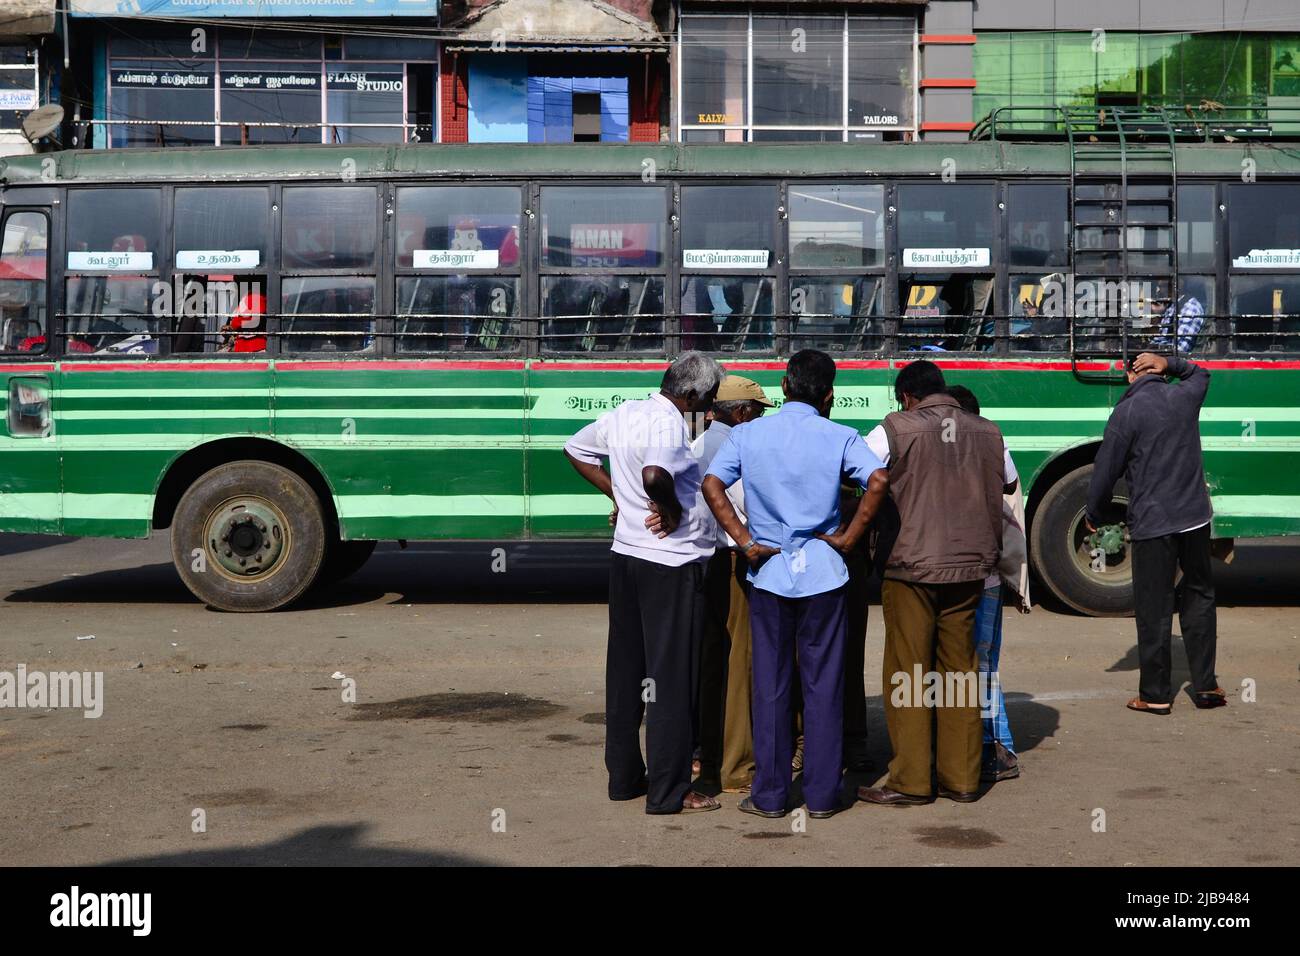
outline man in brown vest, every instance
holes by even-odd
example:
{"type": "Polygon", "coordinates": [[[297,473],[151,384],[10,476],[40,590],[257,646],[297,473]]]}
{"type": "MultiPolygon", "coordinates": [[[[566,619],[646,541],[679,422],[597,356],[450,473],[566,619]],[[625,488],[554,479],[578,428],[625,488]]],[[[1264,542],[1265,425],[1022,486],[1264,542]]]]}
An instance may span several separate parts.
{"type": "Polygon", "coordinates": [[[966,803],[977,799],[981,765],[982,727],[974,622],[985,579],[996,569],[1001,546],[1003,493],[1015,490],[1016,477],[1005,462],[1003,437],[994,423],[965,411],[947,392],[942,372],[931,362],[921,360],[903,367],[895,381],[895,396],[903,410],[889,414],[867,438],[868,447],[888,465],[891,493],[900,515],[900,529],[884,566],[882,600],[886,630],[883,666],[883,689],[887,725],[894,754],[884,785],[859,789],[860,800],[883,805],[916,805],[933,800],[931,773],[932,745],[940,796],[966,803]]]}

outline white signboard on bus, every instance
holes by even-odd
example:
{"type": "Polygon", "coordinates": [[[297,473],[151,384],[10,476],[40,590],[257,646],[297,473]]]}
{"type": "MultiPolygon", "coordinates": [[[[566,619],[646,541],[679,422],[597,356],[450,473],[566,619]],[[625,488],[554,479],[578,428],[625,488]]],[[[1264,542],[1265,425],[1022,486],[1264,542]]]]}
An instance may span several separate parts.
{"type": "Polygon", "coordinates": [[[237,269],[248,269],[258,267],[260,260],[260,250],[178,250],[176,254],[176,268],[184,270],[200,270],[216,268],[237,269]]]}
{"type": "Polygon", "coordinates": [[[770,254],[768,250],[683,250],[683,266],[687,268],[761,269],[768,268],[770,254]]]}
{"type": "Polygon", "coordinates": [[[153,269],[153,252],[123,251],[119,252],[109,251],[80,251],[67,253],[67,270],[75,272],[90,271],[126,271],[130,272],[147,271],[153,269]]]}
{"type": "Polygon", "coordinates": [[[927,269],[943,268],[987,267],[990,265],[990,250],[986,248],[908,248],[903,250],[903,267],[927,269]]]}
{"type": "Polygon", "coordinates": [[[1235,257],[1232,261],[1233,268],[1300,268],[1300,249],[1252,249],[1247,255],[1235,257]]]}
{"type": "Polygon", "coordinates": [[[417,249],[413,253],[413,266],[418,269],[445,268],[486,269],[497,269],[499,262],[499,250],[493,249],[465,250],[439,250],[417,249]]]}

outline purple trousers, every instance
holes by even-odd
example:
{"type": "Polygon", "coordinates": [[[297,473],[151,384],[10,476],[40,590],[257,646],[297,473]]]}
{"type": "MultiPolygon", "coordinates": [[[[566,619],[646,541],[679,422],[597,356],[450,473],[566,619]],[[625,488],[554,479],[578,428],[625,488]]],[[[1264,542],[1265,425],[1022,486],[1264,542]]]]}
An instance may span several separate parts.
{"type": "Polygon", "coordinates": [[[755,806],[766,811],[787,810],[793,752],[792,682],[797,654],[803,701],[804,754],[803,785],[804,802],[810,811],[827,811],[837,806],[842,780],[842,719],[844,680],[843,663],[846,639],[846,587],[809,597],[786,598],[753,586],[750,599],[753,676],[753,734],[756,769],[750,796],[755,806]]]}

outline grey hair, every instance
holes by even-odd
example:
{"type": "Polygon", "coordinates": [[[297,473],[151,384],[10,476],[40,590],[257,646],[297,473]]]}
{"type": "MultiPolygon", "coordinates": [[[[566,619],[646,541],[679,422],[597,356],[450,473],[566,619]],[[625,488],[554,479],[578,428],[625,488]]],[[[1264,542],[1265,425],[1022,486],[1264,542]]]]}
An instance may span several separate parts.
{"type": "Polygon", "coordinates": [[[733,416],[740,411],[745,408],[759,403],[752,399],[742,399],[740,400],[731,400],[713,403],[713,412],[733,416]]]}
{"type": "Polygon", "coordinates": [[[677,358],[665,373],[661,385],[661,391],[670,397],[681,398],[692,392],[701,397],[716,390],[720,385],[726,373],[721,364],[712,358],[698,351],[685,351],[677,358]]]}

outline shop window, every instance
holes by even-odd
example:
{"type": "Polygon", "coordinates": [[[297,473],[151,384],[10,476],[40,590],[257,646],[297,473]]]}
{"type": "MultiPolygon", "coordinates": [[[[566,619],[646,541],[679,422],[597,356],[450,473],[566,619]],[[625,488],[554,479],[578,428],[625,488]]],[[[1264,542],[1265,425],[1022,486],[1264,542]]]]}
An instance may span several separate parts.
{"type": "Polygon", "coordinates": [[[226,127],[222,134],[222,142],[257,144],[274,143],[305,143],[321,141],[322,76],[319,64],[286,62],[230,61],[222,59],[221,68],[221,105],[223,121],[242,124],[238,127],[226,127]]]}
{"type": "Polygon", "coordinates": [[[703,17],[682,16],[681,24],[681,64],[682,126],[743,127],[749,124],[747,95],[748,87],[748,38],[749,22],[747,16],[703,17]]]}
{"type": "Polygon", "coordinates": [[[328,140],[337,143],[369,143],[402,142],[406,139],[404,108],[406,78],[401,63],[368,64],[348,62],[329,65],[326,71],[328,140]]]}
{"type": "Polygon", "coordinates": [[[377,241],[377,197],[375,187],[365,186],[285,187],[283,194],[282,232],[283,236],[282,265],[286,270],[349,269],[373,271],[377,241]]]}
{"type": "Polygon", "coordinates": [[[876,18],[849,16],[848,21],[848,128],[906,129],[913,127],[914,63],[914,35],[917,23],[911,18],[876,18]]]}
{"type": "Polygon", "coordinates": [[[173,121],[157,123],[109,125],[109,141],[113,147],[175,145],[211,145],[215,142],[214,109],[215,67],[213,63],[196,60],[130,60],[113,58],[109,74],[107,119],[132,120],[153,119],[173,121]]]}
{"type": "Polygon", "coordinates": [[[222,59],[313,59],[318,61],[322,59],[322,38],[320,34],[304,31],[279,31],[262,28],[250,29],[223,27],[220,32],[222,59]]]}
{"type": "Polygon", "coordinates": [[[663,262],[663,239],[667,216],[666,189],[659,186],[582,186],[578,187],[543,187],[541,203],[542,217],[542,262],[544,266],[568,268],[607,268],[660,267],[663,262]]]}
{"type": "Polygon", "coordinates": [[[844,23],[842,17],[800,17],[758,16],[753,19],[753,123],[757,126],[842,126],[844,78],[844,23]]]}
{"type": "Polygon", "coordinates": [[[48,348],[46,333],[47,319],[48,218],[41,212],[14,212],[7,217],[4,224],[2,251],[0,255],[0,350],[8,352],[45,352],[48,348]]]}
{"type": "Polygon", "coordinates": [[[404,352],[480,351],[517,352],[521,347],[518,293],[519,279],[514,277],[457,274],[453,275],[404,276],[397,279],[397,351],[404,352]]]}
{"type": "Polygon", "coordinates": [[[578,276],[545,276],[542,281],[543,348],[549,351],[599,352],[604,351],[662,351],[664,324],[664,279],[660,277],[618,275],[578,276]]]}

